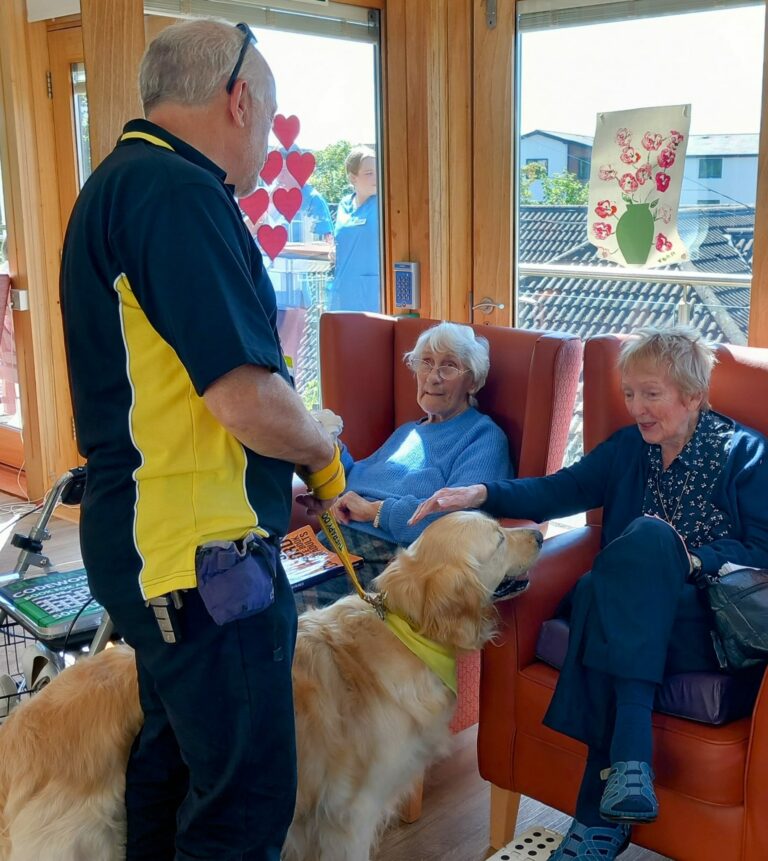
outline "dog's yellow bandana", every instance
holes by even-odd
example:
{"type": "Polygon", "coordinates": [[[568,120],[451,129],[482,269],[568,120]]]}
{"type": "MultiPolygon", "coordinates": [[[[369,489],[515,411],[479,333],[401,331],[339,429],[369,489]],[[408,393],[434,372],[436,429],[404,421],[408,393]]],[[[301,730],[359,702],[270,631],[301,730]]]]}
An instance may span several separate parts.
{"type": "Polygon", "coordinates": [[[383,620],[391,631],[407,648],[427,665],[456,696],[457,691],[456,658],[453,650],[425,637],[414,631],[407,621],[398,615],[388,612],[383,620]]]}

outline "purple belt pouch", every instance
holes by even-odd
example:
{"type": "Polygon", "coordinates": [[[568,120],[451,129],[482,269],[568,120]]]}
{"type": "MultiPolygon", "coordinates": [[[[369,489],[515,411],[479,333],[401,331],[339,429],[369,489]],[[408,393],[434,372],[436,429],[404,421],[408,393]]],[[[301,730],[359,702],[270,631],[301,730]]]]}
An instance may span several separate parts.
{"type": "Polygon", "coordinates": [[[274,603],[276,568],[279,549],[251,532],[245,538],[238,541],[214,541],[198,547],[196,553],[196,569],[198,588],[201,598],[209,614],[217,625],[223,625],[234,620],[243,619],[266,610],[274,603]]]}

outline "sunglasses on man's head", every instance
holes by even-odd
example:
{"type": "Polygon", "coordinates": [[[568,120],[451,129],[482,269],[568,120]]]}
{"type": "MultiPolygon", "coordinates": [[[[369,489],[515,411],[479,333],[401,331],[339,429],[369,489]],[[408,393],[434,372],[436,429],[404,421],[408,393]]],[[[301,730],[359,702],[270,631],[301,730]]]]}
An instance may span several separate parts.
{"type": "Polygon", "coordinates": [[[248,46],[252,43],[255,45],[257,40],[250,27],[246,24],[241,22],[236,25],[236,29],[240,30],[244,35],[243,42],[236,62],[232,72],[228,79],[226,86],[226,92],[231,94],[241,69],[248,46]]]}

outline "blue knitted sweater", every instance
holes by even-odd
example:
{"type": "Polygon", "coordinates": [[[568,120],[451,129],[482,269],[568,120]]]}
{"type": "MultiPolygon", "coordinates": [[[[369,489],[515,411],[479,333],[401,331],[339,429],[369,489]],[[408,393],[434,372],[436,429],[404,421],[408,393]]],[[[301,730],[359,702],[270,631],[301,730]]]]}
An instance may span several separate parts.
{"type": "Polygon", "coordinates": [[[456,487],[510,478],[514,476],[506,435],[489,417],[471,407],[452,419],[438,423],[412,422],[402,425],[368,458],[355,462],[347,450],[343,450],[343,460],[347,475],[347,489],[369,500],[384,500],[380,516],[380,527],[375,529],[370,522],[351,522],[348,526],[401,545],[408,545],[418,537],[426,526],[440,515],[433,515],[413,526],[406,525],[418,504],[443,487],[456,487]]]}

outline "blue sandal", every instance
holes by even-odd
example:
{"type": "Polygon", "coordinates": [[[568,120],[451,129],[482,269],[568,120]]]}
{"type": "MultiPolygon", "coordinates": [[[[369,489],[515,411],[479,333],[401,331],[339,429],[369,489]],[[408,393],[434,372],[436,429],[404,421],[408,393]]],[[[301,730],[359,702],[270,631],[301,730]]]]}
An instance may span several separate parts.
{"type": "Polygon", "coordinates": [[[630,842],[630,829],[628,825],[619,825],[612,827],[586,827],[574,819],[562,842],[550,857],[549,861],[612,861],[627,848],[630,842]]]}
{"type": "Polygon", "coordinates": [[[654,774],[649,764],[641,761],[620,761],[613,764],[608,773],[607,784],[602,796],[599,811],[602,818],[610,822],[627,823],[646,823],[654,821],[658,815],[658,803],[653,786],[654,774]]]}

